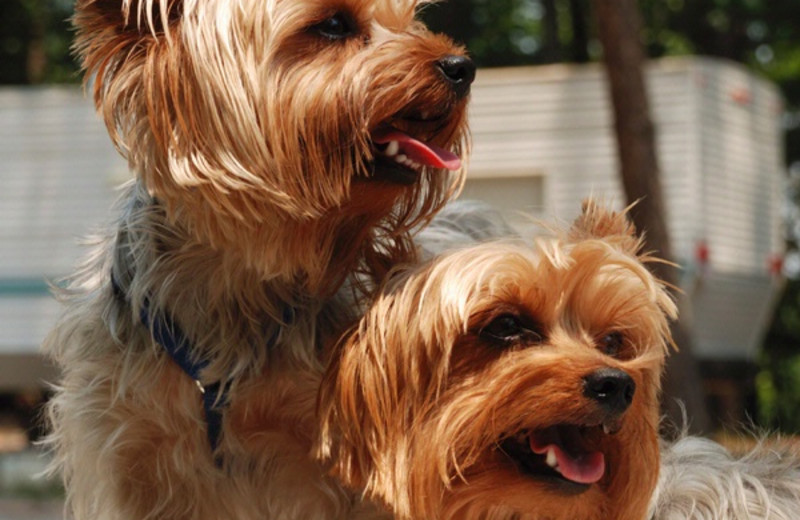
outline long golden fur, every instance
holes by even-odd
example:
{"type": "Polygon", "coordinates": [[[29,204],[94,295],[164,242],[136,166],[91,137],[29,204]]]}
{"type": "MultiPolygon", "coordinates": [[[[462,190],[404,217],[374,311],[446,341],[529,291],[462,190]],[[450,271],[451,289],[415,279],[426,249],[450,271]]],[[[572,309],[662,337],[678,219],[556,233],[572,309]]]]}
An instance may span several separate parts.
{"type": "Polygon", "coordinates": [[[320,346],[350,325],[357,303],[337,292],[344,283],[368,288],[396,263],[415,260],[408,230],[427,221],[457,190],[462,179],[455,155],[466,150],[466,94],[474,72],[461,47],[428,32],[414,17],[420,3],[413,0],[78,0],[76,7],[77,49],[112,139],[137,176],[124,192],[116,221],[97,237],[94,252],[61,295],[68,308],[43,347],[64,372],[48,410],[56,470],[64,474],[69,510],[75,519],[304,519],[367,518],[383,514],[326,475],[309,454],[316,433],[315,400],[323,369],[320,346]],[[166,315],[186,333],[190,358],[207,364],[200,377],[202,384],[221,383],[226,402],[217,453],[211,453],[201,396],[194,381],[170,359],[141,318],[143,311],[154,320],[166,315]],[[376,139],[380,131],[427,143],[414,145],[439,159],[403,168],[386,161],[388,144],[376,139]]]}
{"type": "Polygon", "coordinates": [[[639,252],[641,244],[624,216],[589,203],[567,234],[538,240],[535,248],[510,242],[489,243],[458,250],[394,274],[353,332],[335,348],[320,393],[321,438],[316,452],[346,484],[387,505],[400,519],[643,520],[658,477],[659,443],[657,438],[659,379],[670,340],[668,322],[677,311],[666,289],[643,265],[653,259],[639,252]],[[548,465],[544,453],[553,450],[553,460],[548,465]]]}

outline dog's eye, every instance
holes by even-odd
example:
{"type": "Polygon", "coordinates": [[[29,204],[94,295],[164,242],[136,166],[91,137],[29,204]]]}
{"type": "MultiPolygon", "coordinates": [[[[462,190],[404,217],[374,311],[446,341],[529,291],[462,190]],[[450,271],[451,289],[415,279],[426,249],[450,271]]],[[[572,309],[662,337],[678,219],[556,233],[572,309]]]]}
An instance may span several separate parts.
{"type": "Polygon", "coordinates": [[[522,318],[514,314],[506,313],[493,318],[489,323],[480,330],[479,335],[482,339],[492,342],[505,344],[518,342],[535,343],[543,341],[543,337],[536,329],[534,325],[523,322],[522,318]]]}
{"type": "Polygon", "coordinates": [[[621,352],[624,346],[625,340],[623,334],[617,331],[616,331],[605,334],[599,339],[599,348],[607,355],[614,357],[618,356],[621,352]]]}
{"type": "Polygon", "coordinates": [[[331,40],[340,40],[348,38],[358,33],[358,27],[356,22],[351,15],[345,12],[337,12],[337,13],[317,24],[313,28],[317,33],[331,40]]]}

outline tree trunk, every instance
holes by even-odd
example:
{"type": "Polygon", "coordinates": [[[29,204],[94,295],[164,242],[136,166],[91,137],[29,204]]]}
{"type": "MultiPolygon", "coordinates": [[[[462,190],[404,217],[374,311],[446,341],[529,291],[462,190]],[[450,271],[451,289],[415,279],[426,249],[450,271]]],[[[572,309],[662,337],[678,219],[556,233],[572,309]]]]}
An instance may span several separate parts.
{"type": "Polygon", "coordinates": [[[47,64],[47,55],[45,47],[46,27],[46,20],[47,14],[46,9],[41,0],[34,0],[26,4],[29,12],[31,22],[26,61],[26,75],[28,84],[38,84],[42,82],[45,75],[47,64]]]}
{"type": "Polygon", "coordinates": [[[589,42],[589,34],[587,26],[587,10],[584,0],[569,0],[572,30],[571,59],[577,63],[587,63],[590,59],[588,48],[589,42]]]}
{"type": "MultiPolygon", "coordinates": [[[[666,214],[659,177],[659,168],[656,153],[654,128],[650,116],[649,104],[643,75],[644,51],[640,38],[641,30],[640,14],[635,0],[592,0],[607,71],[613,107],[622,182],[628,202],[640,201],[631,211],[631,217],[637,229],[646,233],[645,249],[667,260],[673,259],[666,222],[666,214]]],[[[663,410],[675,424],[683,424],[682,411],[675,399],[681,400],[686,409],[690,430],[695,432],[708,431],[710,424],[697,363],[692,353],[690,336],[679,321],[673,325],[673,336],[680,349],[668,359],[664,387],[663,410]]],[[[678,277],[675,269],[661,264],[652,264],[653,272],[670,285],[677,286],[678,277]]]]}
{"type": "Polygon", "coordinates": [[[541,54],[543,63],[554,63],[562,60],[561,45],[559,36],[558,19],[558,14],[556,6],[556,0],[543,0],[542,4],[544,7],[543,30],[543,44],[541,54]]]}

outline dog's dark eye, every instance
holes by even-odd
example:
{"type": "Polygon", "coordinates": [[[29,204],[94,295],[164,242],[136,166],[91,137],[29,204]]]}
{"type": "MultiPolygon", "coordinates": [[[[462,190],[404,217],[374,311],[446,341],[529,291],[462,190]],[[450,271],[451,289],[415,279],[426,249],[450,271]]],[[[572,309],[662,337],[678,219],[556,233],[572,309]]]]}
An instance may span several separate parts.
{"type": "Polygon", "coordinates": [[[625,339],[622,333],[615,331],[604,335],[600,338],[599,343],[600,350],[607,355],[614,357],[618,356],[621,352],[625,343],[625,339]]]}
{"type": "Polygon", "coordinates": [[[356,22],[349,13],[341,12],[337,13],[317,24],[313,28],[317,33],[331,40],[340,40],[348,38],[358,33],[358,27],[356,22]]]}
{"type": "Polygon", "coordinates": [[[543,337],[537,330],[535,325],[524,322],[521,317],[510,313],[506,313],[493,318],[489,323],[480,330],[479,335],[482,339],[492,342],[505,344],[521,342],[532,343],[537,343],[543,341],[543,337]]]}

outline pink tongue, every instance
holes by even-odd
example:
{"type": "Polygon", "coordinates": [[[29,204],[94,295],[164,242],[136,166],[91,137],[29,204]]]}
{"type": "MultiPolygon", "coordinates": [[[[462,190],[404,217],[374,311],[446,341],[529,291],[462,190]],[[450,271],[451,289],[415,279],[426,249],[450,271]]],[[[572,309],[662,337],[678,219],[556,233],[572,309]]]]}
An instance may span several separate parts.
{"type": "Polygon", "coordinates": [[[529,440],[531,449],[534,453],[546,455],[549,449],[553,449],[556,456],[558,466],[558,470],[564,478],[577,483],[586,484],[591,484],[597,482],[603,477],[605,470],[605,464],[603,452],[595,452],[584,454],[574,458],[555,444],[539,445],[532,435],[529,440]]]}
{"type": "Polygon", "coordinates": [[[449,151],[432,144],[424,143],[394,128],[386,128],[375,131],[372,136],[373,141],[378,144],[386,144],[392,141],[397,141],[400,147],[400,152],[406,155],[415,162],[428,166],[436,168],[444,168],[450,170],[458,170],[461,166],[461,161],[459,157],[453,153],[449,151]]]}

